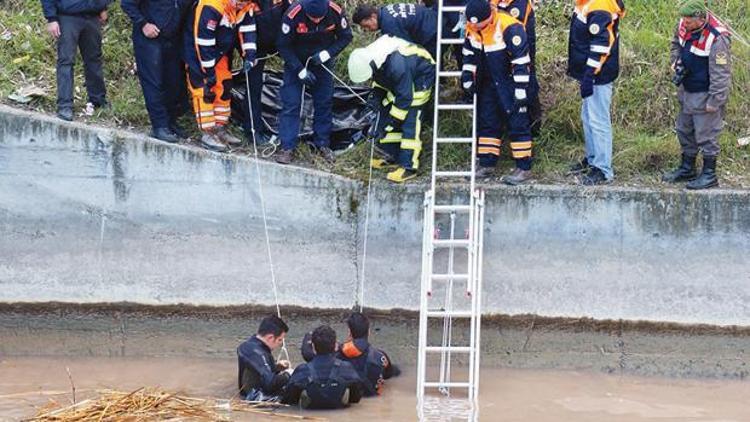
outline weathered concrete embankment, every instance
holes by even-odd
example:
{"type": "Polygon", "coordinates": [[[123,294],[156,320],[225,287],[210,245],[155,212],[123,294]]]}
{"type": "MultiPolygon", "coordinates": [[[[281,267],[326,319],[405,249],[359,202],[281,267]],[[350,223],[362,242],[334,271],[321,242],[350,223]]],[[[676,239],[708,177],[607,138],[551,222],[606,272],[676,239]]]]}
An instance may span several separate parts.
{"type": "MultiPolygon", "coordinates": [[[[746,380],[750,375],[750,328],[727,327],[543,317],[521,315],[484,317],[482,328],[482,366],[498,368],[578,370],[613,374],[746,380]]],[[[176,358],[209,358],[230,359],[235,356],[235,347],[251,334],[262,317],[276,311],[273,307],[251,306],[216,307],[210,306],[113,304],[25,303],[21,304],[0,304],[0,357],[41,356],[65,358],[84,357],[141,358],[165,357],[176,358]]],[[[418,321],[417,312],[400,310],[370,311],[372,335],[371,340],[390,354],[398,364],[409,370],[416,360],[418,321]]],[[[340,309],[318,309],[285,307],[281,310],[291,329],[287,342],[293,361],[300,362],[299,347],[303,333],[321,324],[331,324],[342,337],[346,332],[343,320],[348,311],[340,309]]],[[[469,328],[457,327],[453,338],[454,344],[466,344],[469,328]]],[[[439,342],[442,324],[434,324],[428,333],[432,342],[439,342]]],[[[465,363],[465,355],[453,359],[465,363]]]]}
{"type": "MultiPolygon", "coordinates": [[[[142,304],[267,305],[273,303],[258,197],[257,173],[252,159],[217,154],[187,146],[172,146],[126,132],[67,123],[36,114],[0,107],[0,302],[133,302],[142,304]]],[[[701,193],[612,188],[532,186],[516,189],[488,186],[484,274],[484,312],[491,314],[532,314],[555,317],[665,321],[750,326],[750,192],[721,190],[701,193]]],[[[261,162],[281,303],[316,308],[350,308],[358,297],[364,218],[364,191],[362,183],[312,170],[261,162]]],[[[395,187],[376,182],[373,195],[364,298],[368,307],[416,309],[418,302],[424,186],[395,187]]]]}

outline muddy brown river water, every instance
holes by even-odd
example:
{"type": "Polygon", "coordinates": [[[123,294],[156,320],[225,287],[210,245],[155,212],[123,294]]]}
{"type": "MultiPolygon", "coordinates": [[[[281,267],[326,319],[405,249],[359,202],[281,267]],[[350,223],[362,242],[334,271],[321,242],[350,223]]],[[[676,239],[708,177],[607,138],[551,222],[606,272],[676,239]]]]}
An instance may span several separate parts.
{"type": "MultiPolygon", "coordinates": [[[[649,421],[672,422],[739,422],[750,421],[750,383],[738,381],[713,381],[673,380],[560,371],[497,369],[487,368],[482,375],[480,405],[481,421],[589,422],[644,422],[649,421]]],[[[130,390],[145,386],[158,386],[171,391],[180,391],[189,395],[228,398],[233,395],[236,381],[234,359],[184,358],[12,358],[0,360],[0,420],[15,420],[34,414],[37,407],[52,398],[62,403],[70,400],[70,382],[65,368],[69,368],[76,387],[78,401],[90,395],[97,389],[112,388],[130,390]]],[[[335,421],[369,420],[376,421],[417,421],[415,406],[415,375],[408,370],[404,375],[388,383],[386,392],[382,397],[364,400],[361,404],[342,411],[311,413],[335,421]]],[[[252,420],[238,416],[237,420],[252,420]]]]}
{"type": "MultiPolygon", "coordinates": [[[[569,422],[750,422],[750,328],[693,326],[517,316],[497,316],[483,320],[480,421],[569,422]]],[[[219,308],[179,306],[152,307],[124,304],[84,305],[56,304],[28,305],[0,305],[0,421],[14,420],[33,415],[38,407],[52,398],[63,404],[70,402],[70,383],[66,369],[70,369],[79,400],[99,389],[133,390],[147,385],[202,397],[229,398],[234,395],[236,379],[235,347],[256,329],[259,319],[273,310],[255,307],[219,308]]],[[[373,342],[388,351],[404,371],[404,375],[388,383],[385,394],[344,411],[312,414],[334,421],[417,421],[415,393],[416,315],[405,311],[371,312],[373,342]]],[[[299,362],[298,345],[303,333],[320,324],[331,324],[341,336],[346,332],[342,322],[346,310],[286,309],[285,317],[290,324],[289,345],[293,361],[299,362]]],[[[432,327],[431,334],[440,334],[439,327],[432,327]]]]}

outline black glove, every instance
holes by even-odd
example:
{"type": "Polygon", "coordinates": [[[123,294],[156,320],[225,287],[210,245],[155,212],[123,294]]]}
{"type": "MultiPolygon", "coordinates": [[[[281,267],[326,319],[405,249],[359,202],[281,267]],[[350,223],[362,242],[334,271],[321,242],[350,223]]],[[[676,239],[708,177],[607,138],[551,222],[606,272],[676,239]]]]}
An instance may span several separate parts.
{"type": "Polygon", "coordinates": [[[215,92],[212,91],[212,89],[217,83],[215,74],[211,73],[206,77],[203,89],[203,101],[210,104],[214,103],[216,96],[215,92]]]}
{"type": "Polygon", "coordinates": [[[584,74],[580,84],[580,96],[584,99],[589,97],[593,95],[594,77],[594,72],[592,68],[588,68],[584,74]]]}
{"type": "Polygon", "coordinates": [[[245,59],[243,62],[243,72],[248,73],[252,70],[255,65],[255,60],[245,59]]]}
{"type": "Polygon", "coordinates": [[[461,85],[463,89],[465,94],[470,97],[473,97],[476,91],[475,73],[468,70],[463,70],[461,74],[461,85]]]}
{"type": "Polygon", "coordinates": [[[403,121],[397,119],[390,114],[385,117],[385,123],[384,128],[385,132],[400,132],[403,124],[403,121]]]}
{"type": "Polygon", "coordinates": [[[370,112],[376,113],[380,111],[381,107],[381,100],[378,96],[371,94],[368,98],[367,102],[365,105],[365,109],[370,112]]]}
{"type": "Polygon", "coordinates": [[[372,139],[379,139],[379,126],[381,127],[378,116],[381,114],[378,112],[374,112],[371,116],[369,120],[369,126],[367,136],[372,139]]]}
{"type": "Polygon", "coordinates": [[[314,74],[306,69],[304,69],[298,73],[298,77],[303,83],[309,87],[310,87],[314,86],[316,82],[316,78],[314,74]]]}

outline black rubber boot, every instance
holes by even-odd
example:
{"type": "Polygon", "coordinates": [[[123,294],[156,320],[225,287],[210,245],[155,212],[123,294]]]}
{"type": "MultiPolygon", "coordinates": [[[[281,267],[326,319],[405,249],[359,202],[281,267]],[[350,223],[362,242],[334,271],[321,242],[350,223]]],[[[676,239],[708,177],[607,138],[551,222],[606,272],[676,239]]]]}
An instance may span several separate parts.
{"type": "Polygon", "coordinates": [[[718,186],[718,179],[716,175],[716,157],[703,156],[703,167],[701,175],[696,179],[689,182],[686,186],[687,189],[696,190],[706,189],[718,186]]]}
{"type": "Polygon", "coordinates": [[[695,168],[696,156],[691,156],[684,154],[682,156],[682,163],[678,168],[672,171],[665,173],[662,178],[662,181],[668,183],[675,183],[692,180],[697,177],[696,169],[695,168]]]}

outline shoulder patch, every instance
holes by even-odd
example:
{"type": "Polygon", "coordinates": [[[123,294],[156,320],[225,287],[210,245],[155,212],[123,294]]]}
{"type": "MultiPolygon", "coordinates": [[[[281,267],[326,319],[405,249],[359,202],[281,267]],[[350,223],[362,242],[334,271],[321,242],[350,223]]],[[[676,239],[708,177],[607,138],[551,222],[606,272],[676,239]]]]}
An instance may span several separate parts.
{"type": "Polygon", "coordinates": [[[591,34],[596,35],[600,32],[601,29],[599,25],[597,24],[592,24],[589,26],[589,30],[591,34]]]}
{"type": "Polygon", "coordinates": [[[512,44],[515,46],[520,46],[522,42],[522,38],[518,35],[512,37],[512,44]]]}
{"type": "Polygon", "coordinates": [[[719,65],[728,65],[728,57],[726,53],[724,52],[718,52],[716,56],[716,64],[719,65]]]}
{"type": "Polygon", "coordinates": [[[334,9],[337,13],[342,14],[343,10],[340,6],[332,1],[329,1],[329,4],[330,8],[334,9]]]}
{"type": "Polygon", "coordinates": [[[345,29],[348,27],[348,24],[346,19],[343,15],[340,23],[342,28],[345,29]]]}
{"type": "Polygon", "coordinates": [[[288,24],[284,23],[283,23],[281,27],[282,33],[287,34],[290,32],[290,28],[288,24]]]}
{"type": "Polygon", "coordinates": [[[291,8],[287,14],[288,17],[293,19],[294,18],[295,18],[302,8],[301,4],[298,3],[291,8]]]}
{"type": "Polygon", "coordinates": [[[517,8],[515,7],[510,10],[511,17],[512,15],[514,18],[518,18],[520,15],[520,10],[517,8]]]}

